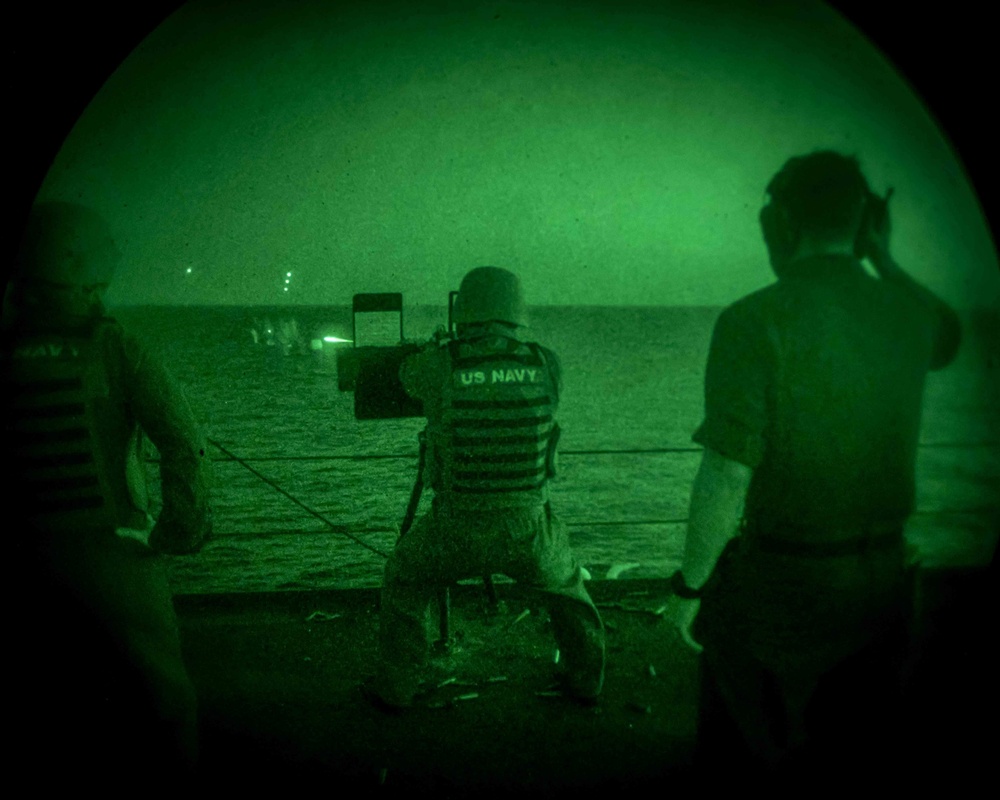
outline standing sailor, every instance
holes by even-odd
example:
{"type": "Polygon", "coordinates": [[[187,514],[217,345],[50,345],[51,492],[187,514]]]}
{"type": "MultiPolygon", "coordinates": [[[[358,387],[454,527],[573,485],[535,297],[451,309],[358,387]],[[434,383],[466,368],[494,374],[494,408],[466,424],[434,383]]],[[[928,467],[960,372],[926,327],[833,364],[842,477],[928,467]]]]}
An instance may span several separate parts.
{"type": "Polygon", "coordinates": [[[40,202],[33,207],[5,298],[0,351],[6,399],[3,453],[8,462],[3,493],[11,547],[18,557],[9,564],[26,580],[15,617],[21,649],[13,662],[17,740],[24,756],[13,760],[23,766],[40,756],[74,773],[100,776],[104,784],[120,771],[124,779],[143,766],[173,774],[195,762],[197,750],[196,696],[183,662],[171,594],[157,553],[184,554],[197,552],[209,537],[208,466],[200,431],[180,390],[160,364],[114,320],[106,316],[101,300],[119,261],[119,253],[103,218],[75,202],[40,202]],[[147,434],[161,455],[162,511],[152,529],[141,444],[147,434]]]}
{"type": "Polygon", "coordinates": [[[551,510],[547,483],[553,472],[558,427],[554,421],[560,390],[559,363],[553,351],[519,338],[528,318],[519,280],[512,272],[494,267],[479,267],[465,275],[453,308],[458,338],[436,340],[403,362],[399,376],[408,394],[421,401],[427,422],[425,483],[434,491],[432,507],[399,541],[386,566],[381,599],[379,671],[373,682],[362,688],[369,700],[384,710],[399,711],[412,703],[428,653],[428,611],[437,589],[463,578],[500,573],[539,589],[549,610],[564,669],[561,678],[567,695],[585,704],[595,703],[604,682],[604,624],[584,586],[582,572],[571,551],[566,527],[551,510]]]}
{"type": "Polygon", "coordinates": [[[955,356],[961,335],[957,317],[947,305],[904,273],[890,255],[887,201],[872,194],[856,160],[833,152],[819,152],[789,160],[766,188],[771,200],[759,217],[777,282],[724,309],[714,328],[705,378],[705,419],[693,438],[706,448],[693,491],[682,569],[674,577],[681,634],[704,654],[699,749],[707,767],[741,769],[744,779],[755,771],[834,776],[868,780],[900,768],[900,668],[906,652],[908,602],[903,527],[914,506],[916,454],[926,371],[944,368],[955,356]],[[859,261],[869,257],[879,279],[868,276],[859,261]]]}

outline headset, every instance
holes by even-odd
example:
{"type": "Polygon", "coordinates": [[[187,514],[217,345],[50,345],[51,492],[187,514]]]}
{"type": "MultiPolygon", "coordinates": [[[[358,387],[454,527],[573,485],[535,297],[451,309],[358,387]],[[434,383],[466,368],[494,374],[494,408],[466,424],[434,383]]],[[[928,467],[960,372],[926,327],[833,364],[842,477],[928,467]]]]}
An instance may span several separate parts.
{"type": "MultiPolygon", "coordinates": [[[[780,172],[774,176],[765,190],[770,200],[760,211],[759,220],[764,238],[773,264],[779,268],[789,260],[798,247],[801,234],[794,206],[788,202],[788,195],[795,174],[801,165],[803,158],[792,158],[780,172]]],[[[890,186],[884,197],[879,197],[865,184],[865,195],[864,206],[854,243],[854,254],[860,260],[867,255],[867,231],[872,228],[877,230],[885,224],[888,211],[888,202],[894,191],[890,186]]]]}

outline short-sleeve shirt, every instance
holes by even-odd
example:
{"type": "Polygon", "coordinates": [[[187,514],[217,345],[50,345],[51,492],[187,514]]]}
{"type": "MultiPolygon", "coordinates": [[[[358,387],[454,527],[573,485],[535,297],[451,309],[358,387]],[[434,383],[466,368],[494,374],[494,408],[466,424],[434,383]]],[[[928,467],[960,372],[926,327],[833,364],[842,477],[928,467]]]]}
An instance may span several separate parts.
{"type": "Polygon", "coordinates": [[[181,387],[162,363],[132,334],[115,322],[106,326],[101,341],[104,359],[116,394],[131,416],[156,447],[160,457],[160,487],[162,506],[156,522],[162,538],[167,537],[183,542],[202,540],[211,526],[209,497],[212,480],[210,464],[205,452],[206,440],[181,387]]]}
{"type": "Polygon", "coordinates": [[[941,368],[955,356],[938,314],[900,286],[870,277],[853,257],[835,255],[803,259],[781,280],[734,303],[722,312],[714,328],[705,378],[705,418],[692,438],[702,445],[754,469],[744,515],[765,530],[787,525],[847,528],[882,523],[902,523],[914,507],[915,465],[926,371],[941,368]]]}

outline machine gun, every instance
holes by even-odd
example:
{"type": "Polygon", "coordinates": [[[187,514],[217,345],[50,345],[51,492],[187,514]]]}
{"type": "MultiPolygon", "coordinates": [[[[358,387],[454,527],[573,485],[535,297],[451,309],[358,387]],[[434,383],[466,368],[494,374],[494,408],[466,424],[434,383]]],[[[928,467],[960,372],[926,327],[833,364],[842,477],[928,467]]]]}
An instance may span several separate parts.
{"type": "MultiPolygon", "coordinates": [[[[422,404],[407,395],[399,378],[400,366],[407,357],[419,351],[423,345],[406,342],[404,338],[402,293],[368,293],[354,295],[352,305],[353,346],[340,352],[337,361],[339,390],[354,392],[354,414],[358,420],[387,419],[424,416],[422,404]],[[365,344],[371,334],[376,339],[395,338],[398,315],[398,344],[365,344]],[[364,315],[380,316],[371,329],[364,315]]],[[[425,438],[421,434],[417,476],[400,529],[400,538],[406,535],[415,518],[422,492],[426,445],[425,438]]],[[[439,633],[438,648],[446,650],[450,644],[450,593],[447,587],[438,590],[439,618],[439,633]]],[[[453,307],[458,292],[452,290],[449,294],[446,336],[454,336],[453,307]]],[[[491,575],[483,575],[484,585],[492,606],[497,607],[498,599],[491,575]]]]}
{"type": "MultiPolygon", "coordinates": [[[[363,293],[354,295],[352,305],[352,347],[340,351],[337,358],[338,390],[354,392],[354,411],[356,419],[362,420],[402,418],[423,416],[422,404],[406,394],[399,378],[399,370],[404,360],[421,349],[422,344],[405,342],[403,323],[403,298],[401,293],[363,293]],[[395,332],[398,328],[398,341],[395,332]]],[[[452,313],[456,291],[449,292],[447,335],[452,335],[454,328],[452,313]]]]}

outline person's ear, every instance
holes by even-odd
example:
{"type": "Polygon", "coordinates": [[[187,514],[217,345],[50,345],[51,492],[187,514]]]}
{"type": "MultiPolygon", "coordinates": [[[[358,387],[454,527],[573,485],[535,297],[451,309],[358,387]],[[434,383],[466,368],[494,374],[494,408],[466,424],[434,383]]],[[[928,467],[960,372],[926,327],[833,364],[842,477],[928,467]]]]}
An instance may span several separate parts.
{"type": "Polygon", "coordinates": [[[787,208],[772,201],[762,208],[759,217],[762,231],[773,265],[779,266],[785,263],[793,254],[798,243],[798,238],[787,208]]]}

